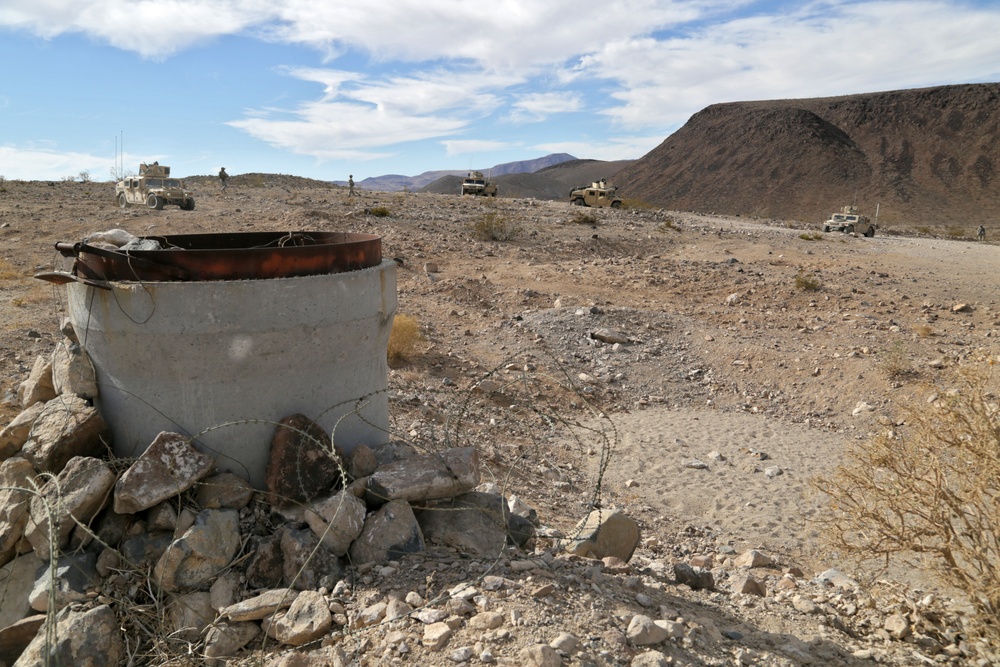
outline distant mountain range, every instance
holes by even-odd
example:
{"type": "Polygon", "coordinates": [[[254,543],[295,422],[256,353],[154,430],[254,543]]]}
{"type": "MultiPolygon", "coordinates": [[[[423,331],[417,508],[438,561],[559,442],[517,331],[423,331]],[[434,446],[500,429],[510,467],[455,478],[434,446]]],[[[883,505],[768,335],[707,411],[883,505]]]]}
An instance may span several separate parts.
{"type": "MultiPolygon", "coordinates": [[[[389,192],[407,190],[413,191],[420,190],[446,176],[457,176],[460,182],[470,170],[438,170],[426,172],[415,176],[408,176],[393,174],[367,178],[357,182],[357,186],[363,189],[389,192]]],[[[558,153],[531,160],[518,161],[500,164],[487,168],[476,169],[492,178],[510,174],[533,173],[545,168],[567,161],[576,160],[574,156],[564,153],[558,153]]],[[[346,185],[346,181],[333,181],[339,185],[346,185]]]]}

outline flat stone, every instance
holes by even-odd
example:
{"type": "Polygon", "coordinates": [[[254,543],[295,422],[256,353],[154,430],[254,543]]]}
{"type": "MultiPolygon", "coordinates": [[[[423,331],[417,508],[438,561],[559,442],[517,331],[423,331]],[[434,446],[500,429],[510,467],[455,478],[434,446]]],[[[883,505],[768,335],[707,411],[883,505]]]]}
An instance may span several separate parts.
{"type": "Polygon", "coordinates": [[[21,449],[28,439],[32,427],[35,421],[45,408],[45,402],[37,402],[21,412],[5,427],[0,432],[0,460],[5,460],[19,453],[21,449]]]}
{"type": "Polygon", "coordinates": [[[60,342],[53,351],[51,362],[52,386],[57,395],[73,394],[88,399],[95,398],[98,394],[95,369],[89,357],[79,344],[67,339],[60,342]]]}
{"type": "Polygon", "coordinates": [[[196,450],[192,445],[190,439],[177,433],[161,432],[149,446],[121,477],[115,486],[114,499],[114,510],[120,514],[134,513],[147,509],[192,487],[201,479],[211,473],[215,465],[214,459],[196,450]]]}
{"type": "Polygon", "coordinates": [[[225,472],[205,477],[197,486],[196,499],[200,507],[204,509],[218,509],[222,508],[235,509],[241,509],[249,504],[254,494],[254,489],[246,480],[230,472],[225,472]]]}
{"type": "Polygon", "coordinates": [[[194,525],[178,539],[174,541],[158,561],[154,569],[155,582],[167,592],[211,586],[211,582],[230,562],[240,548],[239,516],[235,510],[203,510],[198,514],[194,525]]]}
{"type": "Polygon", "coordinates": [[[361,533],[364,527],[367,506],[361,500],[347,492],[340,492],[330,497],[312,501],[306,506],[304,516],[309,527],[320,540],[325,548],[338,557],[346,554],[351,544],[361,533]]]}
{"type": "Polygon", "coordinates": [[[301,414],[295,414],[283,418],[276,429],[271,444],[270,455],[265,477],[265,487],[273,504],[304,502],[329,491],[343,486],[345,466],[334,448],[329,436],[316,422],[301,414]]]}
{"type": "Polygon", "coordinates": [[[106,452],[105,442],[109,441],[107,425],[99,412],[84,399],[74,395],[65,395],[47,402],[33,424],[27,440],[21,450],[21,454],[40,472],[60,473],[70,459],[76,456],[99,458],[106,452]]]}
{"type": "Polygon", "coordinates": [[[41,559],[50,558],[50,541],[59,549],[66,547],[71,533],[78,522],[87,526],[104,505],[117,477],[105,461],[90,457],[72,457],[56,478],[43,487],[41,495],[33,496],[30,502],[30,514],[23,533],[41,559]],[[54,533],[50,534],[50,522],[54,533]]]}
{"type": "Polygon", "coordinates": [[[290,588],[271,589],[253,597],[236,603],[220,610],[219,615],[232,622],[261,620],[277,611],[289,608],[300,593],[290,588]]]}
{"type": "Polygon", "coordinates": [[[479,462],[477,450],[471,447],[450,449],[443,452],[416,456],[400,460],[381,466],[368,478],[366,500],[369,506],[376,506],[389,501],[425,501],[449,498],[469,492],[479,484],[479,462]]]}
{"type": "Polygon", "coordinates": [[[630,560],[639,542],[640,532],[638,524],[621,512],[605,510],[594,510],[577,525],[565,547],[568,552],[583,557],[602,559],[608,556],[614,556],[625,562],[630,560]]]}
{"type": "Polygon", "coordinates": [[[408,502],[399,499],[388,503],[367,517],[362,533],[352,544],[349,551],[352,561],[356,564],[385,562],[396,559],[405,554],[423,551],[425,547],[423,537],[413,511],[408,502]]]}
{"type": "Polygon", "coordinates": [[[55,643],[50,643],[50,638],[44,630],[40,630],[15,663],[15,667],[25,667],[29,665],[72,665],[82,667],[94,667],[108,665],[116,665],[124,650],[122,630],[113,610],[106,604],[84,611],[76,611],[69,607],[62,609],[56,616],[55,643]]]}

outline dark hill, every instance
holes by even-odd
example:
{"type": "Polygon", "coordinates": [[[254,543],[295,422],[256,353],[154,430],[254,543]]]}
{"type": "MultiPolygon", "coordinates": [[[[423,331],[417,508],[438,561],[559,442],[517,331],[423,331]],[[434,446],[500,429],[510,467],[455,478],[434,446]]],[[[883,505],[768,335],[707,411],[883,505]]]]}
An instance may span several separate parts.
{"type": "Polygon", "coordinates": [[[1000,83],[958,85],[827,98],[717,104],[700,111],[658,147],[614,176],[616,182],[628,196],[673,209],[817,221],[855,199],[863,213],[873,214],[879,203],[881,224],[940,224],[975,225],[997,221],[1000,198],[995,172],[1000,166],[1000,83]]]}

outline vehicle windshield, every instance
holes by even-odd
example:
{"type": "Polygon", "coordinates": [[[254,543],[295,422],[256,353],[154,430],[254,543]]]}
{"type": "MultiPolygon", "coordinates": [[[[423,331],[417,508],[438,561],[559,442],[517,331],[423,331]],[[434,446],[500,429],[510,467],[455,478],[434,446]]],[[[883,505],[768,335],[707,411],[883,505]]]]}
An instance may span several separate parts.
{"type": "Polygon", "coordinates": [[[179,180],[175,179],[147,178],[146,183],[147,187],[152,188],[181,188],[181,184],[179,180]]]}

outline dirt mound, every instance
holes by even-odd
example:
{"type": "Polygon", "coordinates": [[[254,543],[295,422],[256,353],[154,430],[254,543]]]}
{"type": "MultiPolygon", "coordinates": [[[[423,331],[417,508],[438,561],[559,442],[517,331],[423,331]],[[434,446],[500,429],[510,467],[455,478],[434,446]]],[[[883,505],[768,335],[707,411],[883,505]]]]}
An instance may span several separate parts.
{"type": "Polygon", "coordinates": [[[1000,194],[992,184],[1000,158],[1000,83],[961,85],[826,98],[727,103],[709,106],[640,160],[626,167],[616,178],[617,184],[634,196],[668,208],[819,222],[834,210],[855,200],[862,211],[872,215],[879,204],[881,224],[976,225],[993,221],[992,213],[1000,203],[1000,194]]]}

